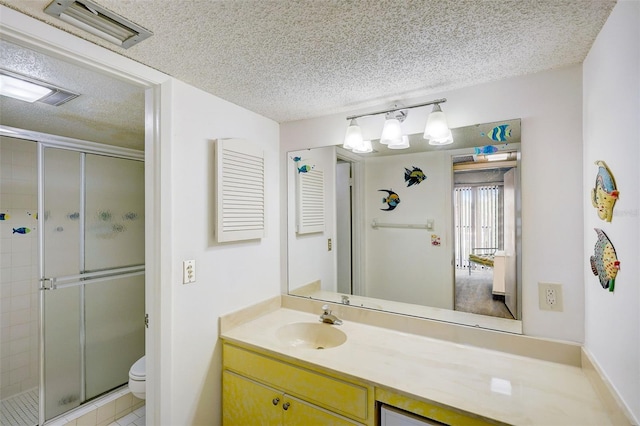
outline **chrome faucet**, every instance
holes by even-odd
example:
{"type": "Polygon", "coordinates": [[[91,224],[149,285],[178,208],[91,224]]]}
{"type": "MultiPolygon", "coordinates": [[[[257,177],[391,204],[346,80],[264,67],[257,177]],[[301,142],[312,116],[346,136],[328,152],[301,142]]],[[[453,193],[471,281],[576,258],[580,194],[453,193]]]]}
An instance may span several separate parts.
{"type": "Polygon", "coordinates": [[[342,324],[342,320],[338,319],[335,315],[333,315],[331,310],[329,309],[329,305],[323,305],[322,310],[323,308],[323,313],[320,317],[320,322],[336,325],[340,325],[342,324]]]}
{"type": "Polygon", "coordinates": [[[348,295],[342,295],[341,298],[341,303],[349,306],[350,302],[348,295]]]}

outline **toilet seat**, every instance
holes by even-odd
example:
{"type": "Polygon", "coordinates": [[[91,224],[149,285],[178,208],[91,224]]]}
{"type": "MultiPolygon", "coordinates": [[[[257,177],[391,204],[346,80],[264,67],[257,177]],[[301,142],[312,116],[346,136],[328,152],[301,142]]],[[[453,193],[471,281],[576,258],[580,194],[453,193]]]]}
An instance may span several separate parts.
{"type": "Polygon", "coordinates": [[[130,379],[141,381],[146,380],[146,357],[143,356],[133,364],[130,370],[129,375],[130,379]]]}

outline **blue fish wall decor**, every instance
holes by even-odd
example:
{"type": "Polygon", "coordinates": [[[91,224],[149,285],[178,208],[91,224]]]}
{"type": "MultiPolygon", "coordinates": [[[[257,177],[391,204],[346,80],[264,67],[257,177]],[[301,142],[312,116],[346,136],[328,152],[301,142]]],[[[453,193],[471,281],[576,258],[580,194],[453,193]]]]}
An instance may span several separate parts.
{"type": "Polygon", "coordinates": [[[492,154],[498,151],[498,148],[492,145],[485,145],[487,146],[479,147],[474,147],[474,150],[476,155],[485,154],[492,154]]]}
{"type": "Polygon", "coordinates": [[[382,202],[386,204],[387,204],[388,208],[382,208],[379,210],[387,211],[391,211],[395,209],[398,205],[400,203],[400,199],[398,195],[398,194],[391,190],[380,189],[379,191],[382,192],[386,192],[389,194],[385,197],[383,197],[382,202]]]}
{"type": "Polygon", "coordinates": [[[316,166],[302,165],[304,166],[297,167],[298,173],[306,173],[314,169],[315,167],[316,166]]]}
{"type": "Polygon", "coordinates": [[[13,233],[23,234],[23,235],[28,233],[31,232],[31,229],[25,227],[21,227],[19,228],[13,228],[13,233]]]}
{"type": "Polygon", "coordinates": [[[417,185],[427,178],[427,177],[420,168],[413,166],[412,170],[405,168],[404,180],[407,182],[407,188],[413,185],[417,185]]]}
{"type": "Polygon", "coordinates": [[[296,164],[296,166],[298,173],[306,173],[314,169],[316,165],[311,166],[306,164],[301,166],[297,164],[302,161],[302,157],[296,156],[292,157],[290,157],[296,164]]]}
{"type": "Polygon", "coordinates": [[[481,133],[482,136],[486,136],[491,139],[498,142],[506,142],[511,136],[511,130],[510,125],[506,124],[501,125],[497,126],[487,133],[481,133]]]}
{"type": "Polygon", "coordinates": [[[10,218],[9,214],[4,213],[0,213],[0,220],[8,220],[10,218]]]}

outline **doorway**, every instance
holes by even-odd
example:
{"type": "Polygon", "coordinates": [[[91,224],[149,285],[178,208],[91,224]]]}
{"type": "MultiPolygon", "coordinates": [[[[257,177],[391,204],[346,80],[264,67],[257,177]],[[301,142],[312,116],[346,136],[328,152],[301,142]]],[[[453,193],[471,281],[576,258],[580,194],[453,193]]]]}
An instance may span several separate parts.
{"type": "MultiPolygon", "coordinates": [[[[453,205],[454,209],[455,273],[455,310],[483,315],[509,319],[517,319],[517,308],[506,303],[507,295],[515,290],[515,248],[514,223],[515,213],[513,200],[515,191],[513,180],[515,173],[515,165],[486,165],[480,168],[476,164],[469,168],[459,164],[454,169],[453,205]]],[[[508,297],[512,302],[515,297],[508,297]]]]}
{"type": "Polygon", "coordinates": [[[91,153],[84,152],[81,146],[60,148],[53,144],[3,137],[0,141],[0,159],[2,163],[0,214],[3,288],[1,314],[10,324],[2,323],[2,377],[2,414],[0,424],[34,425],[43,423],[127,383],[129,367],[144,354],[144,220],[144,169],[143,154],[123,156],[109,146],[100,154],[93,143],[91,153]]]}

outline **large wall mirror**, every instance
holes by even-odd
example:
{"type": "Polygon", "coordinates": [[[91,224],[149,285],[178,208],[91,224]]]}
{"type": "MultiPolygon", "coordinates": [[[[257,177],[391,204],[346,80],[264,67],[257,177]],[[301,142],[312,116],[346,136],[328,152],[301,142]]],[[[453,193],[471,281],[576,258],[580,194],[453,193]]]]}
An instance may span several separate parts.
{"type": "Polygon", "coordinates": [[[520,119],[452,128],[454,143],[443,146],[432,146],[419,134],[409,136],[410,148],[393,150],[373,140],[373,152],[358,154],[333,146],[288,152],[288,290],[291,295],[515,333],[522,333],[521,312],[521,290],[520,139],[520,119]]]}

